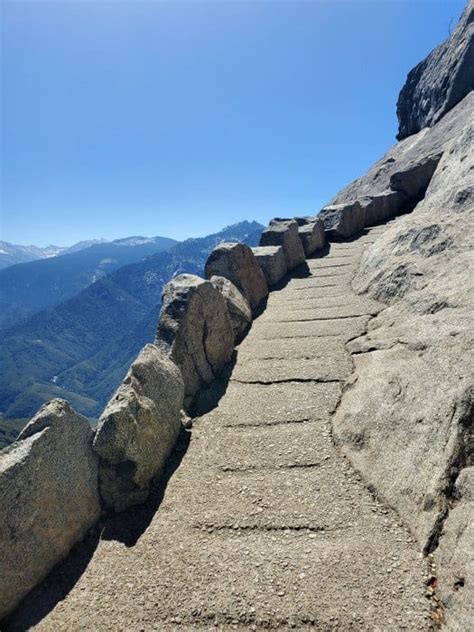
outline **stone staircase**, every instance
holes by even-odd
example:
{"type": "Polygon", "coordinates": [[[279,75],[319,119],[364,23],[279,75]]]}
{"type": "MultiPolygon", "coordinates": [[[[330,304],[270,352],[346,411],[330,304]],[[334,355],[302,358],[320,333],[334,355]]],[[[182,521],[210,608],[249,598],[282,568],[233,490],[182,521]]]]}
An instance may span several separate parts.
{"type": "Polygon", "coordinates": [[[365,246],[385,231],[385,225],[368,229],[356,240],[331,244],[326,254],[307,260],[307,271],[290,274],[287,284],[270,294],[267,307],[238,348],[235,365],[224,393],[215,409],[194,420],[193,429],[180,444],[180,451],[146,504],[111,518],[40,585],[7,623],[7,630],[135,630],[218,629],[417,630],[429,628],[430,603],[425,597],[426,560],[396,514],[374,497],[332,441],[331,415],[338,405],[344,380],[351,374],[352,362],[344,343],[364,333],[370,318],[383,308],[379,303],[356,295],[350,284],[365,246]]]}

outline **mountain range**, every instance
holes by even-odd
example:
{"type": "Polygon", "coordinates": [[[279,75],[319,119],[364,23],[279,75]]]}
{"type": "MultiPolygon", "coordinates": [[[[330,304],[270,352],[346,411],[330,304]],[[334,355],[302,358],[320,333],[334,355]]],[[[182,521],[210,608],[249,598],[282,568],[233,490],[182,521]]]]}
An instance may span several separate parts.
{"type": "Polygon", "coordinates": [[[93,244],[86,247],[72,246],[68,253],[10,266],[0,270],[0,329],[16,325],[30,315],[42,309],[54,306],[72,297],[86,287],[122,266],[139,261],[145,257],[169,248],[177,243],[175,240],[164,237],[147,238],[134,236],[109,242],[79,242],[93,244]]]}
{"type": "Polygon", "coordinates": [[[63,247],[54,245],[50,245],[45,247],[40,247],[33,245],[24,246],[3,241],[0,241],[0,270],[9,266],[36,260],[49,258],[67,254],[73,253],[93,245],[106,242],[103,238],[98,240],[89,240],[81,241],[69,247],[63,247]]]}
{"type": "Polygon", "coordinates": [[[134,263],[128,264],[97,280],[66,301],[33,314],[24,321],[3,331],[3,345],[0,351],[0,411],[5,419],[27,418],[45,401],[54,397],[65,397],[79,411],[91,417],[96,417],[125,374],[130,363],[144,343],[153,339],[164,285],[173,276],[182,272],[202,274],[205,262],[212,249],[222,241],[240,241],[253,245],[257,245],[263,226],[255,222],[245,221],[206,237],[189,239],[134,263]]]}

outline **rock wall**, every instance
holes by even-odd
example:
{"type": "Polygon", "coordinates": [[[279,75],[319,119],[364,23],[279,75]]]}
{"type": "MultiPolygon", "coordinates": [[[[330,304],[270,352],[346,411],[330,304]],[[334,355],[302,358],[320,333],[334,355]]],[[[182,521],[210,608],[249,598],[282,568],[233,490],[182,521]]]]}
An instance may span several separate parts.
{"type": "Polygon", "coordinates": [[[472,91],[435,126],[425,129],[393,146],[366,174],[352,182],[335,196],[328,206],[323,208],[318,216],[323,220],[327,238],[331,240],[347,239],[357,234],[363,227],[377,224],[413,210],[417,203],[423,198],[440,159],[448,145],[462,134],[474,108],[474,94],[472,91]]]}
{"type": "Polygon", "coordinates": [[[400,93],[397,105],[397,114],[399,121],[399,132],[397,138],[400,140],[438,123],[444,115],[460,102],[474,87],[474,0],[469,0],[458,25],[450,37],[436,48],[408,74],[407,80],[400,93]]]}
{"type": "Polygon", "coordinates": [[[462,469],[473,465],[473,430],[472,315],[474,311],[474,264],[472,227],[474,220],[474,128],[472,118],[467,112],[463,131],[447,145],[423,200],[412,213],[396,223],[365,254],[361,268],[353,283],[355,290],[390,304],[371,322],[368,333],[348,344],[354,359],[354,374],[348,384],[334,420],[334,434],[355,466],[378,493],[392,505],[410,527],[425,552],[435,551],[441,541],[440,592],[447,607],[446,616],[454,629],[463,629],[462,612],[474,597],[472,567],[474,563],[472,535],[461,526],[468,519],[474,525],[472,477],[463,477],[462,491],[457,491],[457,481],[462,469]],[[457,577],[467,577],[469,566],[472,575],[460,593],[457,577]],[[465,603],[450,615],[449,604],[465,603]],[[443,542],[443,531],[451,528],[451,536],[443,542]],[[456,564],[448,562],[455,556],[456,564]]]}
{"type": "Polygon", "coordinates": [[[474,619],[474,499],[473,373],[472,369],[474,286],[473,222],[474,218],[474,94],[472,90],[473,5],[470,1],[455,34],[409,74],[412,84],[405,86],[400,95],[402,140],[365,174],[341,191],[322,215],[326,226],[333,231],[332,238],[343,236],[350,210],[354,213],[350,220],[360,227],[360,208],[365,209],[367,224],[379,221],[379,210],[385,218],[412,210],[384,233],[383,237],[365,251],[359,271],[352,283],[355,290],[388,304],[371,322],[365,335],[347,343],[355,365],[333,420],[333,436],[370,487],[398,512],[426,553],[433,555],[435,576],[428,592],[436,597],[437,619],[454,631],[469,629],[474,619]],[[471,64],[470,85],[460,98],[452,99],[458,87],[465,85],[462,72],[471,64]]]}

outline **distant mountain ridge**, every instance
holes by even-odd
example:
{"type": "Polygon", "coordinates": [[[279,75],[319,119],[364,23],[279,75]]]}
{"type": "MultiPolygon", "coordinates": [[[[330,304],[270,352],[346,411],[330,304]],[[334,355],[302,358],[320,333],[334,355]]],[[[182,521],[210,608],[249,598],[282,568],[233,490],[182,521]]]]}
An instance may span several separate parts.
{"type": "Polygon", "coordinates": [[[251,245],[257,245],[263,226],[255,222],[245,221],[203,238],[190,239],[140,261],[120,268],[92,284],[70,299],[52,308],[34,314],[23,323],[6,330],[0,354],[0,410],[6,418],[28,417],[45,401],[53,397],[67,398],[76,409],[89,416],[96,416],[124,375],[131,361],[144,343],[153,339],[164,285],[174,275],[183,272],[202,274],[205,262],[210,251],[221,241],[242,241],[251,245]]]}
{"type": "Polygon", "coordinates": [[[33,245],[27,245],[27,246],[0,241],[0,270],[10,266],[22,263],[73,253],[93,245],[107,242],[103,239],[97,240],[87,240],[81,241],[69,247],[62,247],[54,245],[50,245],[45,247],[40,247],[33,245]]]}
{"type": "Polygon", "coordinates": [[[0,328],[7,328],[20,322],[32,314],[45,308],[52,307],[70,298],[89,285],[120,267],[137,261],[175,245],[177,241],[164,237],[151,238],[132,236],[108,242],[93,243],[86,248],[87,242],[81,242],[70,248],[68,253],[19,264],[0,270],[0,328]]]}

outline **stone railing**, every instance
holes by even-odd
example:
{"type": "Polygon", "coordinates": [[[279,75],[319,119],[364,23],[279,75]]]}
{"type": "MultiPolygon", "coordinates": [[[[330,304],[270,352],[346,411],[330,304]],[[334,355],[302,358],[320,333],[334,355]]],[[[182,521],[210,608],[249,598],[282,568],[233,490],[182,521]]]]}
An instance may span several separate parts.
{"type": "MultiPolygon", "coordinates": [[[[423,197],[442,155],[440,148],[435,146],[428,154],[410,163],[403,165],[394,170],[390,176],[384,175],[384,165],[380,166],[378,174],[373,176],[374,182],[379,174],[381,180],[387,180],[387,189],[373,195],[360,196],[347,202],[329,205],[323,208],[318,216],[323,222],[328,240],[341,240],[353,237],[366,227],[381,223],[412,210],[423,197]]],[[[389,158],[386,162],[390,164],[396,161],[389,158]]]]}
{"type": "Polygon", "coordinates": [[[13,610],[27,593],[44,578],[97,521],[102,511],[120,511],[146,500],[152,480],[159,475],[174,447],[183,425],[187,423],[197,397],[222,375],[232,358],[235,346],[244,338],[254,318],[264,309],[269,291],[281,284],[289,271],[303,264],[306,258],[324,250],[327,239],[344,239],[357,233],[366,225],[392,217],[401,207],[396,200],[407,197],[404,192],[390,191],[387,195],[323,209],[320,217],[272,220],[261,236],[260,246],[255,248],[239,243],[222,243],[210,254],[205,267],[205,279],[184,273],[172,279],[165,287],[155,342],[145,346],[131,366],[125,378],[105,408],[95,430],[63,400],[54,400],[42,406],[13,444],[0,452],[0,619],[13,610]]]}

